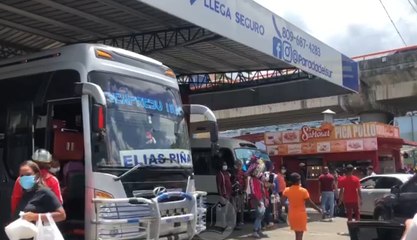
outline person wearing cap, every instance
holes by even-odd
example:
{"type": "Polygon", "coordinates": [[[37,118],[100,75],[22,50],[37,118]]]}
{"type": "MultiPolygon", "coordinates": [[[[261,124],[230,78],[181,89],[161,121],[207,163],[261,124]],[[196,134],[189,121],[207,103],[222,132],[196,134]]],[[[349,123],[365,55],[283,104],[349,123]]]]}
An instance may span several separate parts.
{"type": "Polygon", "coordinates": [[[374,170],[373,166],[368,166],[367,171],[367,176],[373,176],[377,174],[375,173],[374,170]]]}
{"type": "Polygon", "coordinates": [[[355,220],[358,221],[360,220],[359,204],[362,202],[361,193],[361,187],[359,178],[352,175],[354,168],[350,163],[346,168],[346,176],[342,178],[339,182],[338,187],[340,188],[339,197],[339,204],[343,203],[345,208],[348,221],[352,221],[352,213],[356,214],[355,215],[355,220]]]}
{"type": "Polygon", "coordinates": [[[321,214],[321,210],[310,198],[308,190],[300,186],[301,182],[301,176],[297,173],[292,173],[290,177],[291,178],[292,186],[288,187],[284,190],[283,195],[284,200],[288,198],[289,204],[288,220],[291,230],[295,232],[295,240],[302,240],[304,232],[307,231],[307,218],[306,203],[307,203],[321,214]]]}
{"type": "MultiPolygon", "coordinates": [[[[43,149],[39,149],[34,152],[32,156],[32,160],[39,166],[40,170],[41,179],[45,186],[49,188],[56,196],[61,204],[64,202],[62,197],[60,185],[58,179],[52,174],[51,174],[49,170],[51,166],[52,160],[53,162],[52,155],[47,150],[43,149]]],[[[20,176],[16,181],[13,190],[11,200],[11,211],[12,215],[14,215],[17,207],[21,200],[23,195],[23,191],[22,187],[20,183],[20,176]]]]}

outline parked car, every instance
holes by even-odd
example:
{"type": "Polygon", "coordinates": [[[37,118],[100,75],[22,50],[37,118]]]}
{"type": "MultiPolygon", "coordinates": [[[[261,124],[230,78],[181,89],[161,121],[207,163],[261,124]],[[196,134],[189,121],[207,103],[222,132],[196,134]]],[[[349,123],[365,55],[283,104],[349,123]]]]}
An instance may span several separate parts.
{"type": "Polygon", "coordinates": [[[379,175],[370,176],[363,178],[360,182],[362,187],[361,192],[362,190],[362,205],[360,209],[361,215],[373,216],[375,208],[375,204],[376,200],[390,194],[391,192],[391,188],[398,185],[401,185],[409,180],[413,176],[410,174],[383,174],[379,175]]]}
{"type": "Polygon", "coordinates": [[[405,228],[404,224],[392,222],[372,221],[356,221],[354,222],[347,222],[348,226],[349,234],[351,240],[400,240],[404,232],[405,228]]]}
{"type": "Polygon", "coordinates": [[[387,221],[391,220],[403,223],[405,219],[412,218],[417,212],[417,173],[410,180],[403,184],[392,187],[390,194],[382,198],[377,200],[374,212],[374,219],[387,221]]]}

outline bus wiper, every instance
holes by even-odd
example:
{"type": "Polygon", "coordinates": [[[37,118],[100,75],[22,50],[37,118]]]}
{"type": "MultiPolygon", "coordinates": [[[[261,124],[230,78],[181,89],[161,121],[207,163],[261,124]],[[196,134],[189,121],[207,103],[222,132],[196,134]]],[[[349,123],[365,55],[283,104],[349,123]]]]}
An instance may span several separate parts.
{"type": "Polygon", "coordinates": [[[136,170],[142,166],[144,165],[141,163],[139,163],[133,167],[119,176],[118,177],[114,177],[114,181],[118,181],[122,179],[123,178],[136,170]]]}

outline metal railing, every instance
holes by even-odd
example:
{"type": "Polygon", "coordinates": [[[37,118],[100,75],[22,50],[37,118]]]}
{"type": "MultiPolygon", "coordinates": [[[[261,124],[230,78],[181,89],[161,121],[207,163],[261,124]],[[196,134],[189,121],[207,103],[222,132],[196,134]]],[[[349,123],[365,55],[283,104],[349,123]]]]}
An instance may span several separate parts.
{"type": "Polygon", "coordinates": [[[102,240],[109,239],[148,239],[158,239],[170,235],[170,232],[180,238],[190,239],[196,234],[198,234],[206,229],[205,224],[206,215],[205,204],[205,192],[186,193],[182,192],[168,192],[151,199],[139,198],[107,199],[93,199],[96,214],[92,222],[96,225],[97,231],[97,238],[102,240]],[[178,225],[184,226],[182,232],[175,232],[178,225]]]}

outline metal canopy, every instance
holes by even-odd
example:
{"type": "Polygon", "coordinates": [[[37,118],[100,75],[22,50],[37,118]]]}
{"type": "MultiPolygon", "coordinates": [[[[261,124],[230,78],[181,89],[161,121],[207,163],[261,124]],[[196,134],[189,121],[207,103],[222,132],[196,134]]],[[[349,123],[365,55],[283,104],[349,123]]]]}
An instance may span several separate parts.
{"type": "Polygon", "coordinates": [[[231,40],[225,38],[135,0],[76,0],[1,0],[0,5],[0,58],[4,58],[79,42],[98,42],[120,47],[147,55],[158,60],[175,69],[177,73],[182,74],[221,72],[229,72],[270,69],[283,69],[291,66],[272,57],[231,40]]]}

